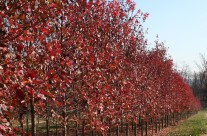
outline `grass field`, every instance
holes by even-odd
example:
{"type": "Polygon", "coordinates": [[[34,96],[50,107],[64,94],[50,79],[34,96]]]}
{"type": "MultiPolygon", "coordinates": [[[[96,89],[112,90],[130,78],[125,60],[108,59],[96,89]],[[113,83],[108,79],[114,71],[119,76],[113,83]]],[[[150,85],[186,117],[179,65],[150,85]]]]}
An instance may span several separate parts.
{"type": "Polygon", "coordinates": [[[199,111],[198,114],[195,115],[191,117],[185,121],[181,122],[179,125],[175,127],[169,132],[167,136],[205,136],[203,135],[207,134],[207,110],[201,110],[203,111],[199,111]]]}

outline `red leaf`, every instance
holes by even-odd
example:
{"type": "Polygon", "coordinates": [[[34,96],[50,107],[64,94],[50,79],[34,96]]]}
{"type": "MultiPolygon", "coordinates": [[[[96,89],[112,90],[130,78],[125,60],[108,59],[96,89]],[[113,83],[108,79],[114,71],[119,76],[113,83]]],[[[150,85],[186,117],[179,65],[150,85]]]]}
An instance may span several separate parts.
{"type": "Polygon", "coordinates": [[[66,65],[69,67],[72,65],[70,61],[66,62],[66,65]]]}
{"type": "Polygon", "coordinates": [[[88,46],[89,53],[90,52],[94,49],[93,48],[92,46],[88,46]]]}
{"type": "Polygon", "coordinates": [[[45,100],[46,98],[43,94],[39,94],[37,95],[40,99],[45,100]]]}
{"type": "Polygon", "coordinates": [[[17,44],[17,51],[20,52],[22,51],[24,47],[23,44],[19,44],[18,46],[17,44]]]}
{"type": "Polygon", "coordinates": [[[21,90],[17,89],[16,93],[17,99],[18,97],[20,101],[24,100],[25,98],[25,93],[21,90]]]}
{"type": "Polygon", "coordinates": [[[33,80],[32,82],[37,85],[39,85],[41,82],[37,80],[33,80]]]}
{"type": "Polygon", "coordinates": [[[40,28],[40,31],[44,34],[49,34],[49,30],[45,28],[40,28]]]}
{"type": "Polygon", "coordinates": [[[11,105],[15,107],[16,105],[16,99],[13,99],[11,105]]]}
{"type": "Polygon", "coordinates": [[[0,132],[6,132],[6,129],[8,128],[4,127],[6,126],[0,125],[0,132]]]}
{"type": "Polygon", "coordinates": [[[62,105],[63,107],[63,103],[56,100],[55,101],[55,102],[57,105],[61,107],[62,105]]]}
{"type": "Polygon", "coordinates": [[[89,57],[89,62],[90,64],[94,64],[95,59],[96,58],[92,57],[90,59],[89,57]]]}
{"type": "Polygon", "coordinates": [[[0,104],[0,109],[4,109],[2,110],[7,111],[7,106],[4,104],[0,104]]]}
{"type": "Polygon", "coordinates": [[[44,96],[52,97],[50,98],[54,97],[53,94],[50,93],[50,92],[42,90],[39,90],[40,93],[46,95],[44,96]]]}
{"type": "Polygon", "coordinates": [[[27,71],[27,76],[32,78],[36,77],[36,71],[30,70],[27,71]]]}
{"type": "Polygon", "coordinates": [[[29,91],[29,95],[32,96],[34,95],[34,92],[31,88],[29,91]]]}
{"type": "Polygon", "coordinates": [[[57,4],[53,3],[52,3],[48,6],[51,8],[57,8],[57,4]]]}

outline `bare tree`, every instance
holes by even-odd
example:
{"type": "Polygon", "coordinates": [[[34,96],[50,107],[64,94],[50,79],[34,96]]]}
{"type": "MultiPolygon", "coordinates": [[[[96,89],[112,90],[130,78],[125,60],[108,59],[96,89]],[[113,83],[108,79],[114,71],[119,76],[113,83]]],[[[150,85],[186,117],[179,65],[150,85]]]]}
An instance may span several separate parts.
{"type": "Polygon", "coordinates": [[[181,69],[182,70],[179,70],[180,75],[182,76],[186,83],[188,83],[190,86],[192,83],[192,73],[189,67],[190,66],[184,63],[181,69]]]}
{"type": "Polygon", "coordinates": [[[191,86],[193,90],[195,95],[201,100],[201,104],[205,107],[207,106],[207,57],[206,59],[205,54],[200,54],[200,64],[196,63],[196,64],[199,69],[199,71],[198,72],[194,72],[191,86]]]}

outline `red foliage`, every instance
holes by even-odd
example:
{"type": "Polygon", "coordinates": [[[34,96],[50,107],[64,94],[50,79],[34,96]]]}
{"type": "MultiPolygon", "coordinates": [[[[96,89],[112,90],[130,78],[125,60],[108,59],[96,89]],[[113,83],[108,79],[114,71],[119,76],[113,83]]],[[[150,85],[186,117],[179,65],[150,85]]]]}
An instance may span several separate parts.
{"type": "Polygon", "coordinates": [[[0,61],[0,109],[3,109],[0,115],[0,131],[4,133],[10,133],[1,122],[5,119],[5,115],[9,113],[11,117],[22,108],[21,103],[28,104],[30,100],[34,98],[36,113],[45,115],[45,108],[50,108],[54,117],[58,118],[63,125],[67,125],[69,119],[77,120],[90,119],[87,123],[93,128],[104,133],[110,126],[119,124],[121,119],[134,120],[138,116],[145,120],[160,117],[170,113],[198,110],[200,107],[199,101],[193,96],[192,91],[179,75],[173,68],[172,60],[167,57],[166,49],[156,41],[156,46],[150,50],[147,49],[147,44],[141,23],[146,20],[149,14],[139,11],[135,14],[132,14],[135,8],[135,4],[130,0],[125,2],[119,1],[107,1],[103,0],[91,1],[61,1],[33,1],[29,2],[22,0],[17,1],[1,0],[0,5],[0,42],[0,61]],[[7,109],[11,106],[15,107],[12,111],[7,109]],[[78,112],[82,116],[76,116],[78,112]]]}

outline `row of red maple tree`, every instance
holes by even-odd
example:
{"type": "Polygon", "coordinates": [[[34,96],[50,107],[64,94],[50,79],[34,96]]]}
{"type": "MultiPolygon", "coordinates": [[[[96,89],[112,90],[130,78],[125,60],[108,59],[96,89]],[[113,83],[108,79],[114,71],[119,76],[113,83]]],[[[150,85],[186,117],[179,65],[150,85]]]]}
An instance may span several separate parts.
{"type": "Polygon", "coordinates": [[[149,49],[142,24],[149,15],[140,11],[135,12],[135,3],[130,0],[122,1],[88,0],[38,0],[30,1],[20,0],[16,1],[0,0],[0,104],[0,133],[5,134],[13,134],[22,130],[17,130],[12,122],[13,118],[18,117],[23,128],[22,118],[29,105],[32,118],[39,114],[45,117],[51,114],[53,118],[58,118],[58,121],[65,127],[69,121],[89,120],[86,122],[93,130],[103,133],[108,130],[110,126],[116,126],[124,119],[135,123],[138,116],[146,121],[152,118],[158,118],[168,114],[199,110],[200,106],[199,102],[193,95],[189,85],[184,82],[182,78],[173,67],[173,62],[167,55],[165,47],[162,43],[156,42],[154,48],[149,49]],[[48,109],[46,113],[44,109],[48,109]]]}

